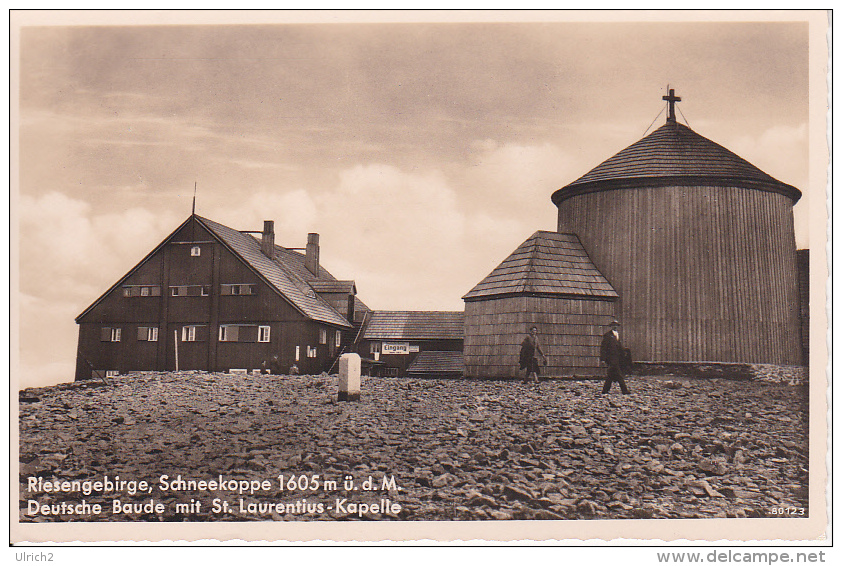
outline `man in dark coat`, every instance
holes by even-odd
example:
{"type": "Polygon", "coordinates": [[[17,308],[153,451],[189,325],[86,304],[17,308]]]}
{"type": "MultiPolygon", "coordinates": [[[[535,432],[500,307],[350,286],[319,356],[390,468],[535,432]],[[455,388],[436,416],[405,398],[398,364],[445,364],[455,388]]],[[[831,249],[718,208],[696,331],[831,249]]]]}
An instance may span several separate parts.
{"type": "Polygon", "coordinates": [[[610,326],[610,330],[604,334],[601,345],[600,352],[600,358],[608,367],[607,377],[602,390],[602,394],[608,394],[614,381],[618,382],[623,394],[629,394],[630,392],[625,382],[621,372],[621,365],[625,352],[620,339],[619,332],[620,324],[617,320],[613,320],[610,326]]]}
{"type": "Polygon", "coordinates": [[[538,382],[539,364],[538,356],[540,356],[546,365],[546,359],[538,341],[538,328],[533,326],[522,343],[519,359],[520,368],[526,370],[526,379],[530,381],[538,382]]]}

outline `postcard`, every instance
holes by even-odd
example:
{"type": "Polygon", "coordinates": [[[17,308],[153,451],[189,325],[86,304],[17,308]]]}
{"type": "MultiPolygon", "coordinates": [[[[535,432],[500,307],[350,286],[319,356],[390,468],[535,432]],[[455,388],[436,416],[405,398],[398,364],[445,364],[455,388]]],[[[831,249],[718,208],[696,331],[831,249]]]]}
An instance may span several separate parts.
{"type": "Polygon", "coordinates": [[[311,11],[11,11],[11,165],[12,288],[11,504],[11,544],[48,542],[267,541],[539,543],[573,541],[822,543],[828,535],[828,130],[829,14],[818,11],[311,11]]]}

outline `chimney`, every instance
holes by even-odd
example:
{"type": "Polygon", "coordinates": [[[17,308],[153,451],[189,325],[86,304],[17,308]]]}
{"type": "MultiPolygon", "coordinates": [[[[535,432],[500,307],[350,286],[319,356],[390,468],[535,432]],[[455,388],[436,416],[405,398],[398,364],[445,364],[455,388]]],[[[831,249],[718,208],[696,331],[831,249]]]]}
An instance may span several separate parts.
{"type": "Polygon", "coordinates": [[[275,238],[274,229],[274,221],[270,220],[265,220],[261,241],[261,250],[270,260],[274,260],[275,254],[275,247],[274,242],[275,238]]]}
{"type": "Polygon", "coordinates": [[[317,277],[319,276],[319,233],[309,233],[308,235],[305,256],[305,265],[310,272],[317,277]]]}

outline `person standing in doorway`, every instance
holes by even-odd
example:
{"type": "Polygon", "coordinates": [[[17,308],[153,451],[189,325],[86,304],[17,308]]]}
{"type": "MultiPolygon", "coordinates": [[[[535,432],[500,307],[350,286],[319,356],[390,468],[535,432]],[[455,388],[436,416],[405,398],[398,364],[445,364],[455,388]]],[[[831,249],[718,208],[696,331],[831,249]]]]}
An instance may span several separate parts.
{"type": "Polygon", "coordinates": [[[526,380],[532,382],[538,383],[539,365],[539,355],[541,360],[546,366],[546,358],[540,346],[537,327],[534,326],[530,328],[529,333],[522,342],[519,360],[520,369],[526,369],[526,380]]]}
{"type": "Polygon", "coordinates": [[[621,390],[623,394],[629,394],[630,392],[626,384],[621,371],[621,363],[624,351],[619,334],[620,325],[619,321],[615,320],[610,324],[610,329],[603,336],[600,351],[600,358],[608,367],[607,377],[602,390],[602,394],[608,394],[614,381],[618,382],[621,390]]]}

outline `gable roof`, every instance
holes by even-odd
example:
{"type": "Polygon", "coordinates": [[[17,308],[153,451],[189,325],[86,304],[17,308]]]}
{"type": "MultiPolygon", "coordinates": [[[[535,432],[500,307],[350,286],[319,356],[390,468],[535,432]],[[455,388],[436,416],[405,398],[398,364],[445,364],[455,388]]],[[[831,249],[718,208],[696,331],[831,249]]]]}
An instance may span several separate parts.
{"type": "Polygon", "coordinates": [[[777,180],[729,150],[702,136],[680,123],[668,123],[611,157],[578,179],[558,190],[551,196],[555,205],[569,197],[584,193],[615,188],[630,188],[643,186],[688,185],[736,186],[777,192],[786,195],[796,203],[802,193],[796,188],[777,180]]]}
{"type": "Polygon", "coordinates": [[[286,254],[277,255],[274,261],[261,252],[260,243],[256,238],[200,216],[196,216],[197,220],[210,231],[268,282],[276,290],[304,315],[313,320],[350,328],[349,322],[317,294],[290,263],[286,254]]]}
{"type": "MultiPolygon", "coordinates": [[[[319,275],[317,276],[310,271],[306,266],[306,255],[293,249],[288,248],[275,244],[275,260],[282,264],[296,276],[301,279],[307,282],[318,281],[336,281],[336,278],[326,270],[323,266],[319,265],[319,275]]],[[[259,243],[259,239],[253,237],[259,243]]]]}
{"type": "MultiPolygon", "coordinates": [[[[189,217],[135,266],[74,319],[78,322],[116,288],[120,286],[135,270],[151,258],[161,249],[185,226],[194,218],[230,250],[239,257],[297,310],[310,319],[329,324],[350,328],[351,324],[312,289],[310,285],[299,275],[302,268],[309,273],[303,263],[303,256],[282,248],[279,249],[301,257],[301,262],[289,259],[292,255],[276,253],[275,262],[261,252],[259,240],[249,235],[197,215],[189,217]]],[[[336,279],[321,267],[320,274],[326,279],[336,279]]]]}
{"type": "Polygon", "coordinates": [[[407,368],[406,375],[439,375],[443,374],[452,375],[464,374],[464,357],[462,351],[421,351],[407,368]]]}
{"type": "Polygon", "coordinates": [[[525,241],[487,276],[462,298],[467,301],[502,295],[537,294],[577,295],[598,298],[615,298],[619,295],[591,261],[576,235],[542,231],[538,231],[525,241]]]}
{"type": "Polygon", "coordinates": [[[355,282],[352,280],[335,280],[331,281],[325,280],[316,280],[314,281],[308,281],[309,285],[318,293],[331,293],[356,294],[355,282]]]}
{"type": "Polygon", "coordinates": [[[371,311],[369,321],[363,334],[363,339],[380,340],[419,340],[464,339],[464,312],[458,311],[371,311]]]}

